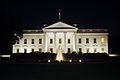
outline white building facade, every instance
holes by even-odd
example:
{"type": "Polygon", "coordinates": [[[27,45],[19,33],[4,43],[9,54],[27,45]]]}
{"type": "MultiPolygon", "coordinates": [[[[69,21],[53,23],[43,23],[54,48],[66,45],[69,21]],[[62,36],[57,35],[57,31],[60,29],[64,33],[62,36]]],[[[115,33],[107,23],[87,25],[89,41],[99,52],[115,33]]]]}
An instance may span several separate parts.
{"type": "Polygon", "coordinates": [[[59,53],[58,52],[60,48],[62,51],[62,53],[72,53],[74,51],[78,53],[108,53],[108,33],[107,29],[79,29],[75,27],[62,22],[58,22],[56,23],[46,27],[41,30],[24,30],[23,38],[21,39],[13,45],[13,53],[28,53],[36,51],[43,52],[59,53]]]}

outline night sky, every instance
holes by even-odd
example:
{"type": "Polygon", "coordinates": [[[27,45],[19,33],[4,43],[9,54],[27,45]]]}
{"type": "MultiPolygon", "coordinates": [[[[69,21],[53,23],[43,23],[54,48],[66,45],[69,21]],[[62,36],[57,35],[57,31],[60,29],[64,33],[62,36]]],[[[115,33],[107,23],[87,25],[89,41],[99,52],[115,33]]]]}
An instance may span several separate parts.
{"type": "Polygon", "coordinates": [[[1,32],[3,39],[2,37],[1,45],[2,43],[0,50],[2,49],[3,50],[10,51],[10,48],[7,48],[9,50],[5,50],[7,45],[10,45],[10,40],[8,40],[12,37],[9,37],[15,30],[20,28],[25,25],[31,26],[31,25],[35,26],[36,25],[40,27],[41,29],[43,26],[43,24],[52,24],[59,21],[58,18],[58,11],[61,10],[62,18],[61,22],[62,21],[69,24],[78,24],[78,28],[105,28],[109,29],[110,35],[109,44],[110,52],[118,53],[119,49],[119,44],[120,30],[119,32],[120,26],[119,22],[120,12],[120,8],[119,2],[112,1],[98,0],[85,0],[81,1],[71,0],[73,1],[67,0],[55,0],[57,1],[51,0],[29,0],[4,0],[0,2],[1,6],[2,5],[0,10],[2,12],[0,16],[2,17],[1,19],[2,21],[1,32]],[[15,24],[16,24],[19,23],[20,25],[16,27],[15,24]],[[6,43],[7,42],[9,43],[6,43]],[[4,43],[6,44],[3,44],[4,43]]]}

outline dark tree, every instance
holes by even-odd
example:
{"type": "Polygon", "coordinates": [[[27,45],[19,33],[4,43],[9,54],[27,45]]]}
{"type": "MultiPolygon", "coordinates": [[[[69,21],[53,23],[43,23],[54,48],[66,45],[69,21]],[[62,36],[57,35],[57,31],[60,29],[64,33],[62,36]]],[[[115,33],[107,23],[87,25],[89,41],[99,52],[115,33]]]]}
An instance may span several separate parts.
{"type": "Polygon", "coordinates": [[[1,34],[0,43],[0,54],[5,54],[3,53],[7,54],[8,52],[8,54],[12,52],[12,45],[16,43],[15,42],[19,39],[17,38],[22,38],[22,17],[14,16],[10,16],[8,15],[8,11],[6,6],[1,0],[0,5],[0,22],[1,20],[0,29],[0,36],[1,34]]]}

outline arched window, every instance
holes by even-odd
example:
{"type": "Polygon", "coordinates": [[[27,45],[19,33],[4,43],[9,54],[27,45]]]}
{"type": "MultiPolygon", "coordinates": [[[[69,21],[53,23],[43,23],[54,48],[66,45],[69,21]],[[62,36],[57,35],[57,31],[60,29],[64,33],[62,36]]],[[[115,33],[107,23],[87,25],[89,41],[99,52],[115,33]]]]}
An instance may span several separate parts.
{"type": "Polygon", "coordinates": [[[79,53],[82,53],[82,48],[79,48],[79,53]]]}
{"type": "Polygon", "coordinates": [[[101,53],[104,53],[104,48],[101,48],[101,53]]]}
{"type": "Polygon", "coordinates": [[[34,49],[32,47],[31,52],[34,52],[34,49]]]}
{"type": "Polygon", "coordinates": [[[61,44],[62,43],[62,39],[60,37],[59,39],[59,44],[61,44]]]}
{"type": "Polygon", "coordinates": [[[86,43],[89,43],[89,38],[86,38],[86,43]]]}
{"type": "Polygon", "coordinates": [[[24,39],[24,44],[27,44],[27,39],[24,39]]]}
{"type": "Polygon", "coordinates": [[[54,43],[53,42],[53,39],[50,39],[50,44],[54,43]]]}
{"type": "Polygon", "coordinates": [[[70,44],[70,39],[68,39],[68,44],[70,44]]]}
{"type": "Polygon", "coordinates": [[[89,48],[88,49],[87,47],[86,52],[89,53],[89,48]]]}
{"type": "Polygon", "coordinates": [[[34,44],[34,39],[32,39],[31,44],[34,44]]]}
{"type": "Polygon", "coordinates": [[[17,49],[16,52],[19,53],[19,49],[17,49]]]}
{"type": "Polygon", "coordinates": [[[81,42],[81,38],[79,38],[79,45],[81,42]]]}
{"type": "Polygon", "coordinates": [[[94,43],[97,43],[97,41],[95,37],[94,39],[94,43]]]}
{"type": "Polygon", "coordinates": [[[97,48],[94,48],[94,53],[97,53],[97,48]]]}
{"type": "Polygon", "coordinates": [[[50,53],[53,53],[53,48],[50,48],[50,53]]]}
{"type": "Polygon", "coordinates": [[[39,52],[42,52],[42,50],[43,49],[39,48],[39,52]]]}
{"type": "Polygon", "coordinates": [[[71,49],[69,47],[68,49],[68,53],[71,53],[71,49]]]}
{"type": "Polygon", "coordinates": [[[39,39],[39,44],[42,44],[42,39],[39,39]]]}

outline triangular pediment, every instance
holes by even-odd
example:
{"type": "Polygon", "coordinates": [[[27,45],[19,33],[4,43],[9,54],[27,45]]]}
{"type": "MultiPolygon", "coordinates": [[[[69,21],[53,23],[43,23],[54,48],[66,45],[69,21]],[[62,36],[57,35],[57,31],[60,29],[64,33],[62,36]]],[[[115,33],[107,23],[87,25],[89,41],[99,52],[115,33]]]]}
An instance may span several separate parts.
{"type": "Polygon", "coordinates": [[[51,25],[44,28],[42,29],[77,29],[77,28],[68,24],[62,22],[58,22],[56,23],[55,23],[51,25]]]}

